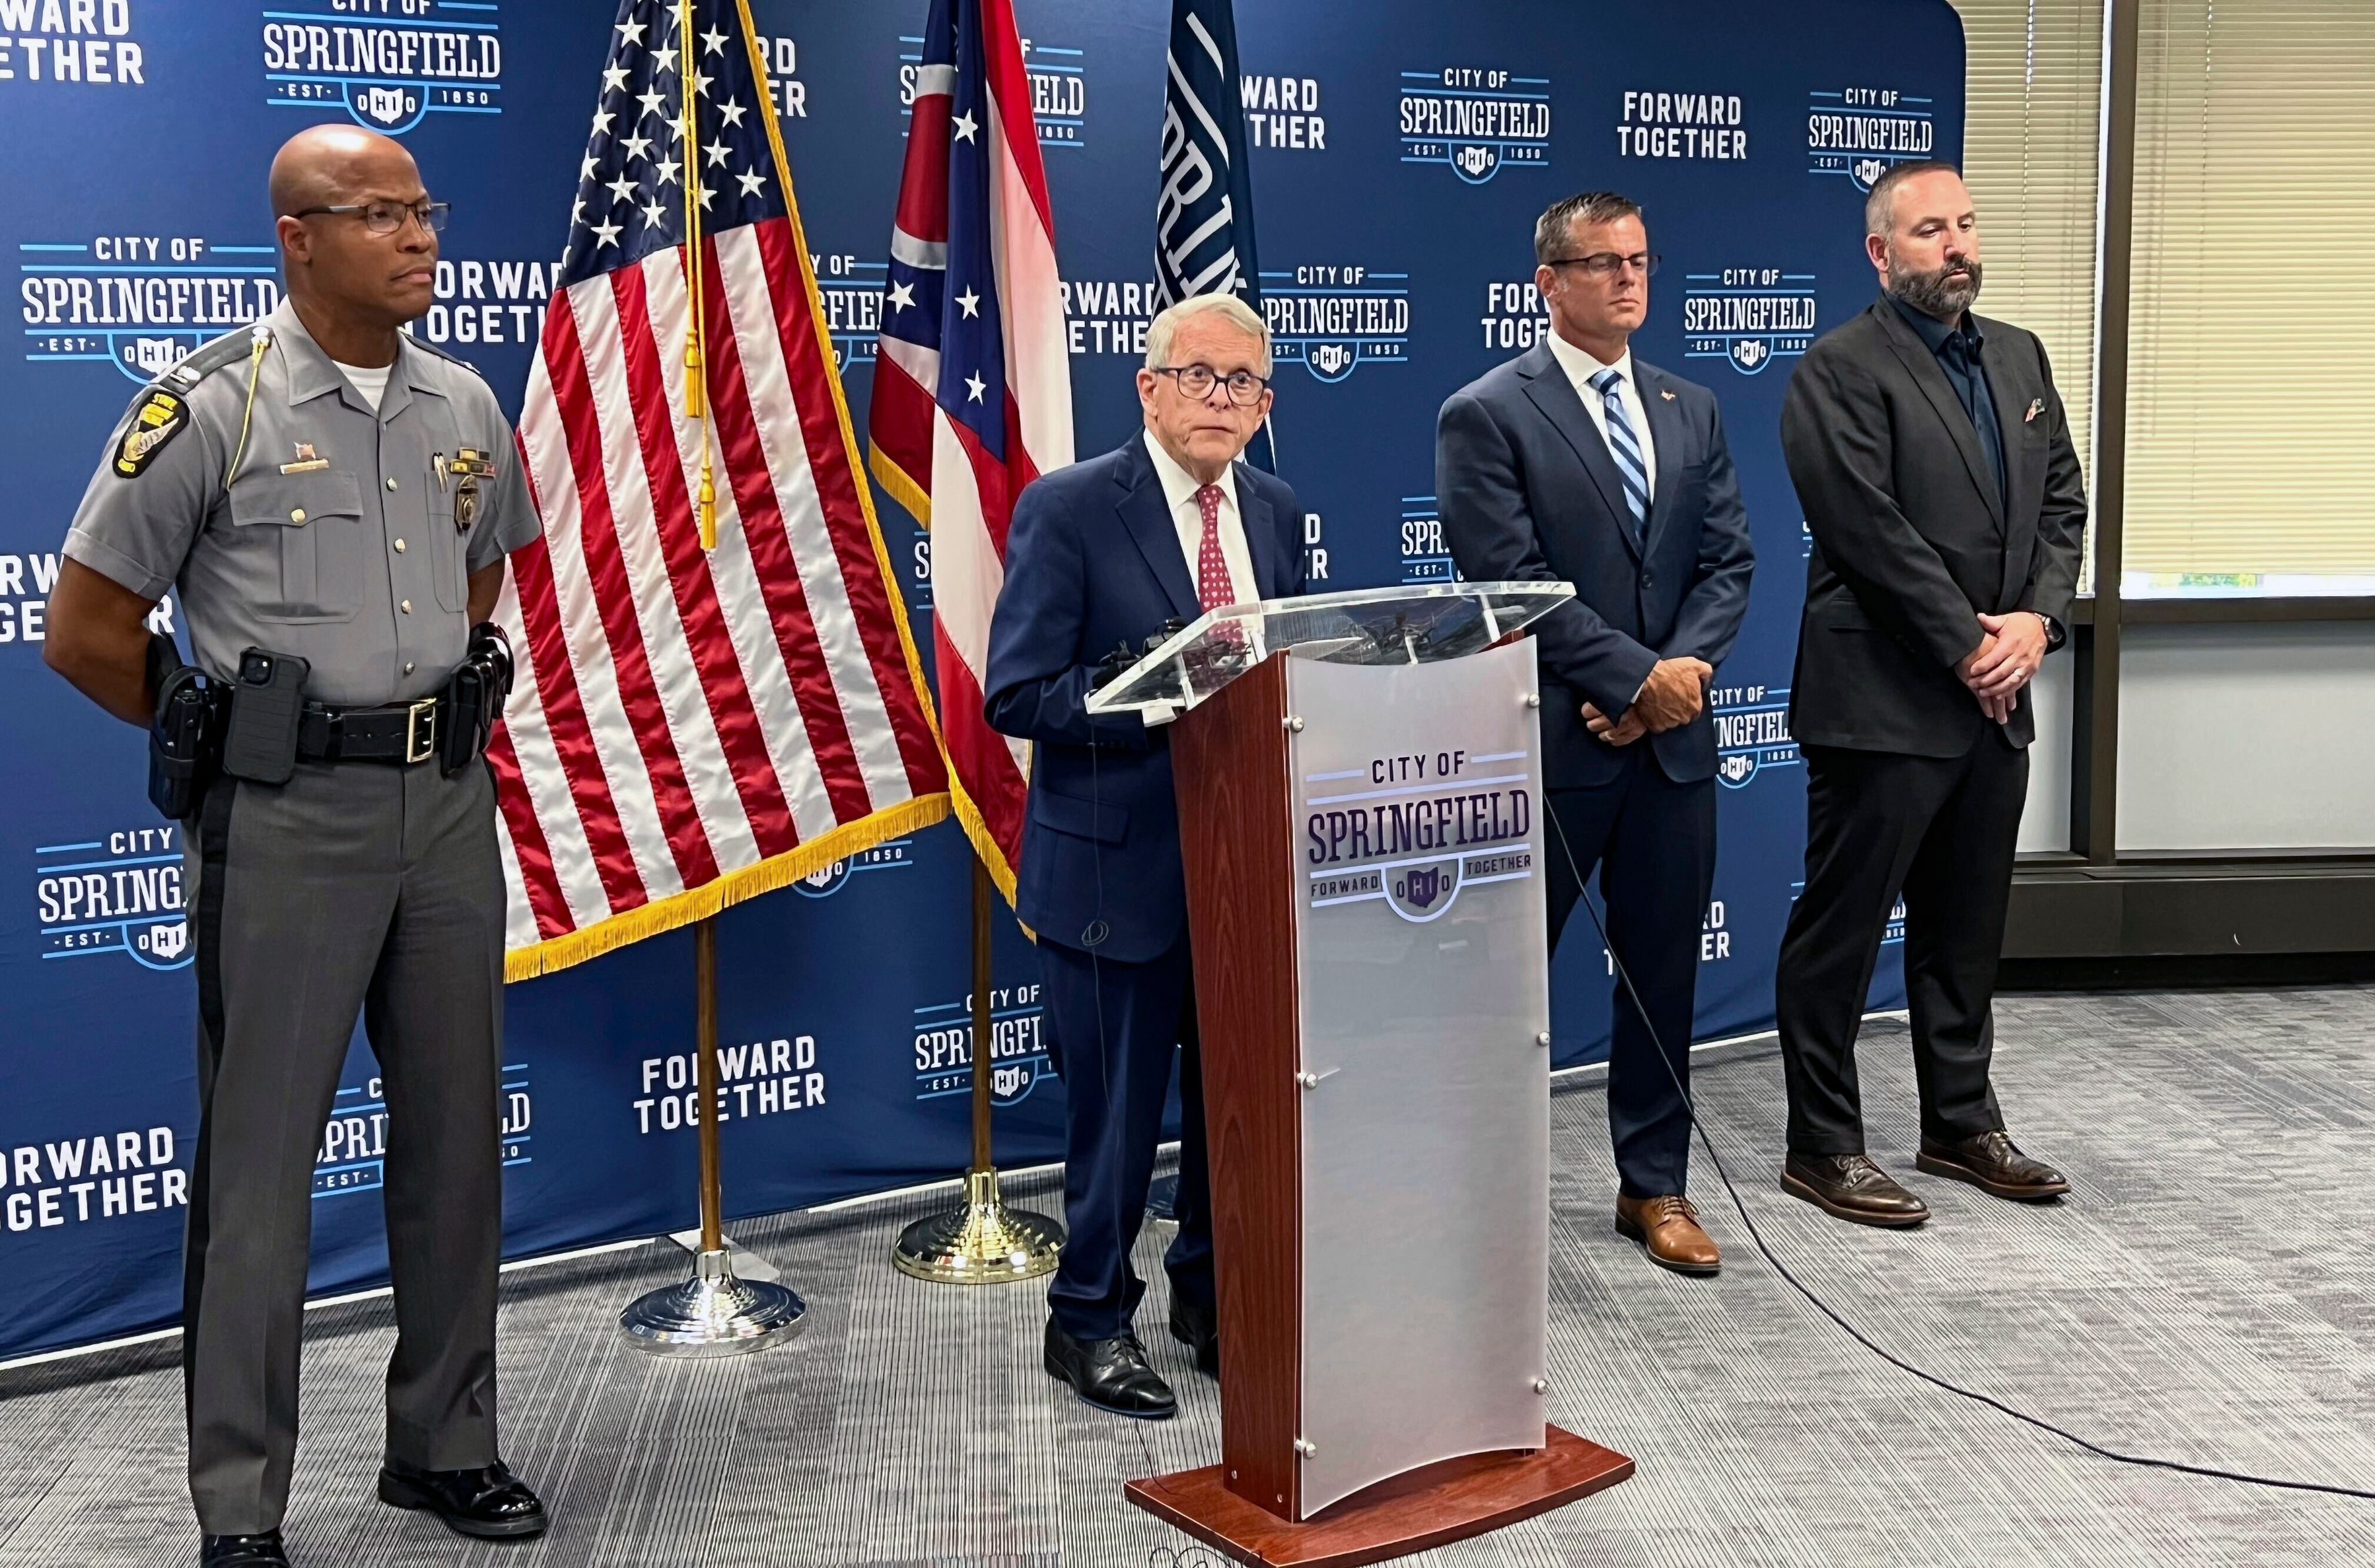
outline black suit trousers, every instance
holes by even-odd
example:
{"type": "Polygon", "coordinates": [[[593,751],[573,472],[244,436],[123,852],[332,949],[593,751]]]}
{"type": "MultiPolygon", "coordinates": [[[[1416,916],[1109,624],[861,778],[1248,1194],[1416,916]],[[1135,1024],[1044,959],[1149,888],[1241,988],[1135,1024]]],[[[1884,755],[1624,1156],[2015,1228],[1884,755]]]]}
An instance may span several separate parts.
{"type": "Polygon", "coordinates": [[[1635,1198],[1685,1192],[1691,1123],[1686,1100],[1700,937],[1711,887],[1716,847],[1715,783],[1711,778],[1680,784],[1668,779],[1647,744],[1637,741],[1621,752],[1625,763],[1613,781],[1588,788],[1550,788],[1545,842],[1549,928],[1554,953],[1582,890],[1580,879],[1599,867],[1611,943],[1647,1005],[1648,1023],[1619,979],[1615,979],[1607,1109],[1621,1191],[1635,1198]]]}
{"type": "Polygon", "coordinates": [[[1905,965],[1922,1135],[1941,1141],[1967,1138],[2003,1125],[1991,1084],[1991,1008],[2028,770],[2027,753],[1990,731],[1961,757],[1937,758],[1809,745],[1805,881],[1787,924],[1777,973],[1777,1009],[1788,1092],[1788,1148],[1800,1155],[1849,1154],[1864,1150],[1854,1046],[1885,924],[1900,890],[1906,905],[1905,965]]]}

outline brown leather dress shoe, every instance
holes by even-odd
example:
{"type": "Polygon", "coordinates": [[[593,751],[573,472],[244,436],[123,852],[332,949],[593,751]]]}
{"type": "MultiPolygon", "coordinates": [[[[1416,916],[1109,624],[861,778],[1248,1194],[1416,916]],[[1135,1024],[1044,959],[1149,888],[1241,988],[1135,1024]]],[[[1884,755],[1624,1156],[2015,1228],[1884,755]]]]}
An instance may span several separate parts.
{"type": "Polygon", "coordinates": [[[1906,1228],[1920,1224],[1931,1216],[1924,1204],[1863,1155],[1803,1155],[1792,1152],[1787,1156],[1781,1177],[1782,1189],[1841,1219],[1879,1227],[1906,1228]]]}
{"type": "Polygon", "coordinates": [[[1923,1138],[1917,1154],[1917,1167],[1925,1172],[1964,1181],[1999,1197],[2020,1201],[2043,1202],[2068,1193],[2069,1182],[2057,1171],[2024,1154],[2000,1128],[1949,1143],[1923,1138]]]}
{"type": "Polygon", "coordinates": [[[1638,1198],[1618,1195],[1613,1226],[1617,1233],[1641,1244],[1651,1262],[1676,1272],[1695,1276],[1713,1275],[1720,1270],[1720,1250],[1700,1225],[1693,1204],[1684,1197],[1672,1194],[1638,1198]]]}

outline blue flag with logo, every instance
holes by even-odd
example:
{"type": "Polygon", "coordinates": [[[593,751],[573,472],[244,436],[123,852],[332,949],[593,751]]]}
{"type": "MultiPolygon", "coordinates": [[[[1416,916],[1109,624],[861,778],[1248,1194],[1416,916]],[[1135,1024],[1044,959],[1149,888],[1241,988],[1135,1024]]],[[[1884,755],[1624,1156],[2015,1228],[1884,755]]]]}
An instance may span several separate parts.
{"type": "MultiPolygon", "coordinates": [[[[1160,149],[1154,275],[1159,309],[1200,293],[1234,292],[1261,312],[1250,174],[1242,104],[1232,0],[1174,0],[1160,149]]],[[[1246,449],[1245,459],[1264,471],[1276,472],[1275,452],[1267,420],[1246,449]]]]}

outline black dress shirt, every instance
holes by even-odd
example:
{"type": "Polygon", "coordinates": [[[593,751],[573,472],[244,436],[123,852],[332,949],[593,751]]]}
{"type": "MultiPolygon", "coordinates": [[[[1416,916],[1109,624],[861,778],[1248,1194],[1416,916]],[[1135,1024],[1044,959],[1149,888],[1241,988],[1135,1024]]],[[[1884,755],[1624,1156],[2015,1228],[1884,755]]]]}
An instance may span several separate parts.
{"type": "Polygon", "coordinates": [[[1971,422],[1997,483],[2000,504],[2004,496],[2006,481],[2002,432],[1980,357],[1984,340],[1967,312],[1952,325],[1892,297],[1892,302],[1936,357],[1971,422]]]}

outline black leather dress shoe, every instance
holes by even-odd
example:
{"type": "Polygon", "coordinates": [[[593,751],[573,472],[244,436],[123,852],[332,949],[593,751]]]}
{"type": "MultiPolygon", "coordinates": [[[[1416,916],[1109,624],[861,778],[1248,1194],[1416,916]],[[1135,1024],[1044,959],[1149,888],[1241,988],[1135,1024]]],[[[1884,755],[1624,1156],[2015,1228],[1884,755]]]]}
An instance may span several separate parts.
{"type": "Polygon", "coordinates": [[[549,1525],[545,1507],[530,1488],[500,1461],[474,1469],[425,1471],[387,1462],[379,1475],[378,1492],[381,1502],[400,1508],[433,1512],[455,1532],[480,1539],[518,1539],[540,1535],[549,1525]]]}
{"type": "Polygon", "coordinates": [[[1963,1139],[1944,1143],[1923,1137],[1917,1156],[1917,1167],[1925,1172],[1964,1181],[1993,1195],[2020,1201],[2043,1202],[2067,1194],[2070,1185],[2056,1170],[2022,1153],[2003,1130],[1993,1130],[1963,1139]]]}
{"type": "Polygon", "coordinates": [[[1863,1155],[1802,1155],[1792,1152],[1786,1157],[1780,1183],[1784,1190],[1839,1218],[1864,1224],[1888,1228],[1905,1228],[1919,1225],[1931,1216],[1925,1205],[1863,1155]]]}
{"type": "Polygon", "coordinates": [[[1217,1378],[1220,1373],[1219,1324],[1216,1308],[1200,1305],[1175,1294],[1169,1311],[1168,1326],[1171,1336],[1192,1350],[1196,1366],[1199,1372],[1217,1378]]]}
{"type": "Polygon", "coordinates": [[[278,1529],[258,1534],[234,1535],[206,1535],[202,1541],[201,1568],[290,1568],[278,1529]]]}
{"type": "Polygon", "coordinates": [[[1094,1341],[1073,1338],[1051,1319],[1046,1327],[1044,1363],[1049,1373],[1069,1385],[1082,1402],[1111,1413],[1140,1420],[1164,1420],[1176,1414],[1176,1399],[1171,1388],[1149,1365],[1143,1346],[1133,1333],[1094,1341]]]}

